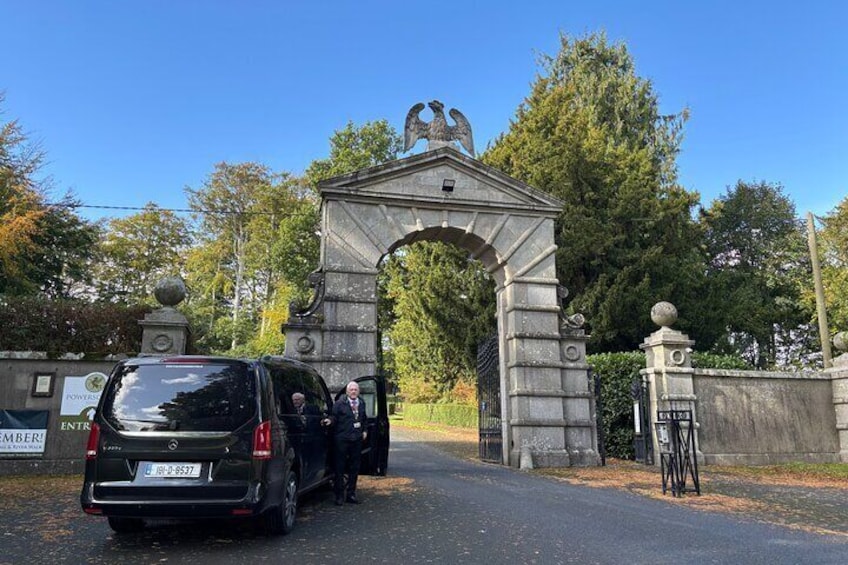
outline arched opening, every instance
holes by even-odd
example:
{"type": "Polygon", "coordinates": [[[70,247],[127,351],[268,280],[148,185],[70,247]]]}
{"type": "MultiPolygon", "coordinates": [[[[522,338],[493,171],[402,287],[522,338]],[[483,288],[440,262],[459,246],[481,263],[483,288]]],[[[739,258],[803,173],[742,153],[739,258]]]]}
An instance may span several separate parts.
{"type": "Polygon", "coordinates": [[[562,329],[553,238],[554,223],[562,203],[447,147],[325,181],[319,186],[322,196],[320,300],[287,325],[286,353],[316,366],[332,386],[339,387],[352,377],[374,373],[378,357],[377,278],[381,259],[398,248],[420,241],[439,241],[457,246],[482,263],[493,280],[495,288],[504,437],[503,463],[518,466],[520,451],[529,450],[540,466],[567,466],[573,464],[594,464],[597,460],[593,399],[589,389],[583,330],[562,329]],[[451,192],[441,190],[447,180],[453,181],[451,192]]]}
{"type": "MultiPolygon", "coordinates": [[[[497,336],[496,284],[481,261],[471,258],[468,250],[443,241],[435,231],[411,243],[398,247],[381,261],[378,277],[378,368],[393,383],[405,406],[403,417],[407,419],[423,414],[442,422],[463,421],[467,426],[483,407],[485,416],[501,415],[499,395],[501,386],[497,342],[490,348],[490,369],[481,383],[477,370],[479,345],[493,335],[497,336]],[[478,391],[482,384],[485,393],[478,399],[478,391]]],[[[503,434],[500,421],[493,423],[488,416],[485,435],[493,445],[503,434]]],[[[499,451],[497,455],[486,457],[501,462],[502,457],[499,451]]]]}

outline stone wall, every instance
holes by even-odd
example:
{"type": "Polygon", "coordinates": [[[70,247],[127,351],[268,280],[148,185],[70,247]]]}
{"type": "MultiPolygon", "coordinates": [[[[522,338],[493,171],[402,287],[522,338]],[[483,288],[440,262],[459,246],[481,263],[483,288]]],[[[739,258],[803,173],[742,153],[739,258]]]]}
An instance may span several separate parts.
{"type": "MultiPolygon", "coordinates": [[[[824,371],[776,372],[697,369],[692,367],[691,352],[695,343],[684,334],[670,327],[677,319],[676,307],[667,302],[659,302],[652,308],[651,317],[661,328],[646,338],[640,347],[646,352],[646,367],[642,374],[648,385],[651,420],[655,419],[659,410],[691,410],[694,426],[695,451],[700,462],[708,464],[755,465],[799,461],[819,463],[848,462],[848,352],[833,361],[833,367],[824,371]]],[[[655,464],[660,463],[657,429],[651,429],[655,464]]]]}
{"type": "Polygon", "coordinates": [[[832,397],[831,377],[825,373],[817,372],[791,373],[694,369],[693,380],[697,414],[699,446],[705,464],[771,464],[792,461],[821,462],[838,462],[840,449],[832,397]]]}
{"type": "Polygon", "coordinates": [[[49,410],[44,456],[32,456],[8,458],[0,455],[0,475],[42,473],[46,474],[83,472],[84,464],[84,451],[89,428],[85,425],[60,425],[60,411],[66,377],[81,377],[96,373],[109,374],[117,361],[93,361],[82,359],[46,359],[46,355],[39,353],[0,352],[0,410],[49,410]],[[53,374],[52,392],[51,396],[33,396],[34,380],[37,374],[53,374]]]}

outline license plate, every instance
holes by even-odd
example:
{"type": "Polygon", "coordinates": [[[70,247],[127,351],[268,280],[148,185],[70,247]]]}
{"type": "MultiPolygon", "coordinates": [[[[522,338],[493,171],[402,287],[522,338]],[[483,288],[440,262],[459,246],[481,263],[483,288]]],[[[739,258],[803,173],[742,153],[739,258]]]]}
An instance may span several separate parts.
{"type": "Polygon", "coordinates": [[[144,472],[144,477],[167,478],[199,478],[201,471],[201,463],[147,463],[144,472]]]}

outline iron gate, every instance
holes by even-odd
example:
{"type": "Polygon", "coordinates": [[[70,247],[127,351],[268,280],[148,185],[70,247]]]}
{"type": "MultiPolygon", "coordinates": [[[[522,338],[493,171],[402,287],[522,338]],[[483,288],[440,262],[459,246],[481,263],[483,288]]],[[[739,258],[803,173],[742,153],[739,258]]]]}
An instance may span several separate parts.
{"type": "Polygon", "coordinates": [[[650,416],[650,395],[647,382],[638,376],[631,381],[631,396],[633,400],[634,430],[633,444],[636,461],[644,464],[653,465],[654,461],[652,431],[650,416]]]}
{"type": "Polygon", "coordinates": [[[477,383],[479,442],[479,456],[481,460],[498,463],[503,463],[502,440],[499,357],[498,336],[495,335],[478,344],[477,365],[477,383]]]}

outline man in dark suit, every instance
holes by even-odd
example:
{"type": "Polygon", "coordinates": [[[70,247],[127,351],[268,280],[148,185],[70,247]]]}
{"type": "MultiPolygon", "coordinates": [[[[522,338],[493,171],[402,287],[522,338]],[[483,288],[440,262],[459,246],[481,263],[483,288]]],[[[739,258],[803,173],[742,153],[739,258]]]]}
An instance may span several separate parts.
{"type": "Polygon", "coordinates": [[[335,483],[335,505],[341,505],[345,502],[357,504],[356,487],[361,458],[362,446],[367,437],[365,403],[359,399],[359,387],[357,383],[351,382],[346,385],[346,395],[340,398],[333,406],[331,416],[328,420],[334,427],[335,483]],[[347,470],[348,477],[347,488],[345,493],[344,474],[347,470]]]}

